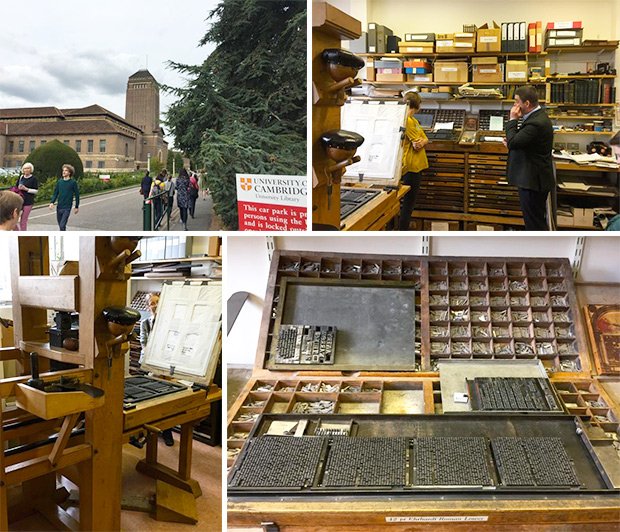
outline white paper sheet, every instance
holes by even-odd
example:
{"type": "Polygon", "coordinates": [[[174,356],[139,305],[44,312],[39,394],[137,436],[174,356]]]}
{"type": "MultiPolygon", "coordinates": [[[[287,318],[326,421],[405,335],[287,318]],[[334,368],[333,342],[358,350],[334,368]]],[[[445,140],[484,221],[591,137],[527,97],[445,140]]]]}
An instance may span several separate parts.
{"type": "Polygon", "coordinates": [[[503,129],[503,117],[499,116],[491,116],[490,119],[490,130],[493,131],[502,131],[503,129]]]}

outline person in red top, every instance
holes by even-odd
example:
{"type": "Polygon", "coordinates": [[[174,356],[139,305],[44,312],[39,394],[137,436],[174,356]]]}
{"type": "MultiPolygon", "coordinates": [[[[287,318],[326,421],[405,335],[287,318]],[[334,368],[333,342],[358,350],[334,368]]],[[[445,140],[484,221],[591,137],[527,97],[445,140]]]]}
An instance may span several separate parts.
{"type": "Polygon", "coordinates": [[[194,218],[195,208],[197,199],[199,195],[199,186],[197,178],[195,173],[192,173],[190,180],[189,199],[190,197],[189,213],[192,218],[194,218]]]}

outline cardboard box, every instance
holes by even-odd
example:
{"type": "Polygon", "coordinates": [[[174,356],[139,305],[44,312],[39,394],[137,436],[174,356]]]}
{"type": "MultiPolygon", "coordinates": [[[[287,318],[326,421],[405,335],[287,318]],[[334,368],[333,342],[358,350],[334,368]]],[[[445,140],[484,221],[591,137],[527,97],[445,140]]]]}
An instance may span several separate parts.
{"type": "Polygon", "coordinates": [[[374,59],[374,65],[376,69],[391,69],[398,68],[403,69],[403,62],[399,59],[394,59],[384,60],[374,59]]]}
{"type": "Polygon", "coordinates": [[[399,82],[406,82],[406,75],[401,73],[400,74],[396,73],[392,74],[384,74],[377,72],[375,77],[376,77],[375,81],[399,82]]]}
{"type": "Polygon", "coordinates": [[[375,76],[375,70],[374,59],[372,58],[366,58],[366,80],[371,81],[376,81],[375,76]]]}
{"type": "Polygon", "coordinates": [[[575,225],[574,222],[574,216],[566,216],[558,214],[556,220],[557,218],[557,223],[558,227],[567,227],[567,226],[571,227],[575,225]]]}
{"type": "Polygon", "coordinates": [[[454,34],[436,34],[435,49],[437,53],[455,53],[454,38],[454,34]]]}
{"type": "Polygon", "coordinates": [[[474,65],[484,64],[485,65],[494,64],[498,64],[499,62],[499,58],[494,56],[491,56],[487,57],[472,57],[471,60],[471,64],[474,65]]]}
{"type": "Polygon", "coordinates": [[[218,237],[209,237],[207,255],[210,257],[219,257],[220,249],[220,238],[218,237]]]}
{"type": "Polygon", "coordinates": [[[481,64],[473,65],[472,76],[472,81],[475,83],[500,83],[504,81],[504,64],[491,63],[489,64],[481,64]]]}
{"type": "Polygon", "coordinates": [[[434,71],[433,73],[435,82],[462,83],[466,83],[468,80],[468,64],[464,61],[436,61],[434,65],[434,71]]]}
{"type": "Polygon", "coordinates": [[[434,51],[434,43],[420,42],[408,42],[400,41],[399,44],[399,53],[422,53],[420,54],[433,53],[434,51]]]}
{"type": "Polygon", "coordinates": [[[505,70],[506,74],[505,79],[507,82],[516,81],[524,81],[524,82],[528,80],[528,65],[527,61],[523,61],[507,60],[505,70]]]}
{"type": "Polygon", "coordinates": [[[410,42],[435,42],[435,33],[405,33],[405,41],[410,42]]]}
{"type": "Polygon", "coordinates": [[[593,227],[594,215],[594,209],[590,208],[574,208],[573,211],[574,226],[585,227],[593,227]]]}
{"type": "Polygon", "coordinates": [[[433,82],[433,75],[434,74],[431,73],[427,74],[408,74],[407,77],[407,81],[410,82],[433,82]]]}
{"type": "Polygon", "coordinates": [[[481,52],[501,52],[501,28],[493,21],[493,28],[488,28],[488,25],[486,24],[479,28],[477,32],[476,51],[481,52]]]}
{"type": "Polygon", "coordinates": [[[472,52],[475,50],[476,42],[476,32],[463,32],[459,33],[454,33],[454,46],[457,52],[472,52]]]}
{"type": "Polygon", "coordinates": [[[424,231],[459,231],[459,221],[444,221],[424,220],[424,231]]]}

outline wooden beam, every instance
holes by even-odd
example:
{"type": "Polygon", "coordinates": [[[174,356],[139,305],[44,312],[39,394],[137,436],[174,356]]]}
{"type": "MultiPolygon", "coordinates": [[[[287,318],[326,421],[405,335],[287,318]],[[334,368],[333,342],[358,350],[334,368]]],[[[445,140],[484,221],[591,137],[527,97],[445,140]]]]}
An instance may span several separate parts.
{"type": "Polygon", "coordinates": [[[50,346],[49,342],[21,341],[19,345],[22,350],[29,353],[34,351],[42,357],[66,363],[82,365],[85,365],[85,357],[82,353],[68,350],[63,348],[50,346]]]}
{"type": "Polygon", "coordinates": [[[92,410],[101,407],[105,402],[105,396],[95,398],[82,391],[75,391],[47,393],[22,383],[16,385],[15,394],[16,402],[17,406],[37,416],[47,420],[53,419],[92,410]]]}
{"type": "Polygon", "coordinates": [[[195,499],[203,494],[198,482],[193,479],[184,480],[179,477],[177,472],[170,468],[159,463],[155,464],[148,464],[145,459],[138,461],[136,466],[136,470],[153,478],[166,482],[183,490],[194,494],[195,499]]]}
{"type": "Polygon", "coordinates": [[[68,466],[91,459],[92,453],[92,447],[87,444],[82,444],[66,449],[62,455],[58,460],[57,467],[53,467],[49,461],[47,455],[24,462],[22,462],[6,468],[6,483],[10,485],[16,484],[54,472],[68,466]]]}
{"type": "Polygon", "coordinates": [[[6,347],[4,348],[0,348],[0,361],[18,360],[24,358],[24,353],[20,349],[13,347],[6,347]]]}
{"type": "Polygon", "coordinates": [[[60,420],[56,419],[47,421],[39,419],[34,423],[28,424],[12,428],[5,428],[2,437],[1,441],[8,441],[38,434],[52,432],[60,425],[60,420]]]}
{"type": "MultiPolygon", "coordinates": [[[[58,380],[62,376],[78,379],[79,382],[88,383],[92,383],[92,369],[76,368],[75,369],[71,369],[52,372],[41,373],[40,378],[46,382],[58,380]]],[[[30,374],[26,376],[19,376],[0,380],[0,395],[3,397],[14,397],[17,384],[25,383],[31,378],[30,374]]]]}
{"type": "Polygon", "coordinates": [[[50,499],[41,500],[37,505],[37,509],[57,530],[67,532],[76,532],[80,530],[80,524],[67,512],[50,499]]]}
{"type": "Polygon", "coordinates": [[[8,526],[7,489],[8,487],[5,476],[4,445],[2,444],[3,440],[3,433],[2,410],[0,403],[0,531],[8,531],[8,526]]]}
{"type": "Polygon", "coordinates": [[[49,456],[50,463],[55,467],[57,464],[58,460],[64,451],[72,431],[79,417],[80,413],[74,413],[74,414],[66,416],[63,423],[57,439],[49,456]]]}
{"type": "Polygon", "coordinates": [[[51,276],[47,275],[41,276],[28,275],[18,277],[18,288],[20,296],[20,304],[23,306],[41,309],[50,309],[60,311],[78,312],[78,276],[51,276]]]}
{"type": "MultiPolygon", "coordinates": [[[[5,457],[5,467],[13,466],[20,463],[39,458],[47,458],[52,450],[55,442],[50,442],[50,443],[37,447],[23,451],[22,452],[5,457]]],[[[77,435],[70,439],[71,445],[79,445],[84,443],[84,436],[82,433],[81,435],[77,435]]]]}
{"type": "Polygon", "coordinates": [[[166,483],[161,481],[157,481],[156,488],[156,510],[155,519],[159,521],[174,522],[192,524],[196,524],[198,520],[196,501],[192,494],[166,483]]]}
{"type": "Polygon", "coordinates": [[[193,445],[193,424],[188,423],[181,425],[181,427],[178,474],[180,478],[187,481],[191,478],[192,457],[193,445]]]}

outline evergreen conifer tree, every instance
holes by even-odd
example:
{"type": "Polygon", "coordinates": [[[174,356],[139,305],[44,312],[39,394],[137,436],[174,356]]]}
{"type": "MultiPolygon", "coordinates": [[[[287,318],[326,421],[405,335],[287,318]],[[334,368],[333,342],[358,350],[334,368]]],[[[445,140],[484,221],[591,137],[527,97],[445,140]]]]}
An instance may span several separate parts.
{"type": "Polygon", "coordinates": [[[238,229],[235,173],[287,175],[306,175],[306,0],[223,0],[209,16],[213,23],[199,44],[216,43],[217,48],[199,67],[170,62],[172,67],[190,78],[187,88],[168,88],[179,97],[168,111],[167,122],[175,138],[175,145],[186,153],[199,167],[207,170],[209,188],[213,197],[216,213],[220,215],[225,225],[232,229],[238,229]]]}

